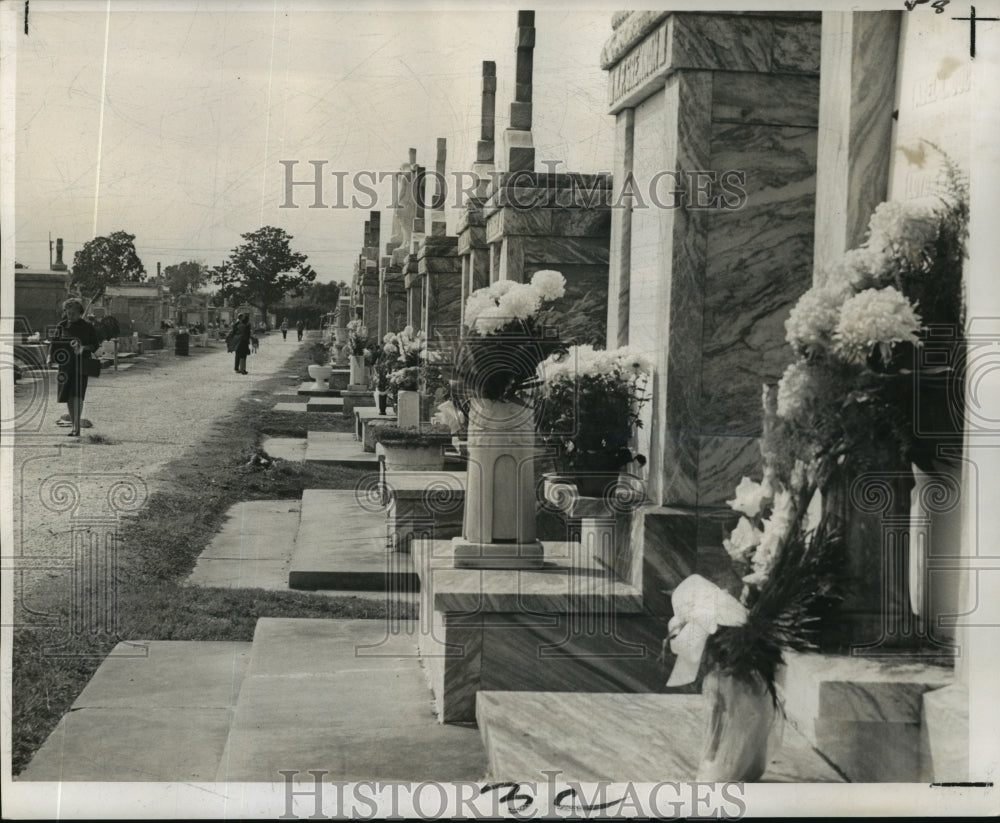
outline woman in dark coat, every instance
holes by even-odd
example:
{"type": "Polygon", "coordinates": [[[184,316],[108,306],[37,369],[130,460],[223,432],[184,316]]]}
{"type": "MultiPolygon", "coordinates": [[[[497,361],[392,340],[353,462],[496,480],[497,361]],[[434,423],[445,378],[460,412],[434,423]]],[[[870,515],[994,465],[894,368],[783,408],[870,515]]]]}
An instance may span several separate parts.
{"type": "Polygon", "coordinates": [[[100,342],[96,331],[92,325],[83,319],[84,308],[80,300],[73,298],[63,303],[64,317],[57,326],[58,331],[54,340],[68,342],[69,346],[56,344],[52,349],[51,357],[58,367],[58,402],[67,404],[71,422],[71,430],[67,436],[80,437],[83,403],[85,398],[88,380],[83,361],[92,360],[92,353],[99,348],[100,342]]]}
{"type": "Polygon", "coordinates": [[[250,345],[252,333],[248,314],[241,314],[232,329],[228,339],[230,349],[235,353],[234,370],[238,373],[246,375],[246,359],[250,352],[250,345]]]}

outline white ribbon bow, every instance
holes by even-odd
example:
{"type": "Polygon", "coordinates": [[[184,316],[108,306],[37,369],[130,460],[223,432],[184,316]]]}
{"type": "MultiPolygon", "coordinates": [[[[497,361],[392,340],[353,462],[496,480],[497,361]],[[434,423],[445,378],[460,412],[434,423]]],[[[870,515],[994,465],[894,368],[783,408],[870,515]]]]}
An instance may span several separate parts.
{"type": "Polygon", "coordinates": [[[707,640],[721,626],[738,626],[746,623],[748,612],[740,602],[710,581],[694,573],[683,580],[673,592],[672,601],[674,616],[668,623],[671,639],[670,646],[677,659],[666,686],[670,687],[688,684],[696,679],[707,640]]]}

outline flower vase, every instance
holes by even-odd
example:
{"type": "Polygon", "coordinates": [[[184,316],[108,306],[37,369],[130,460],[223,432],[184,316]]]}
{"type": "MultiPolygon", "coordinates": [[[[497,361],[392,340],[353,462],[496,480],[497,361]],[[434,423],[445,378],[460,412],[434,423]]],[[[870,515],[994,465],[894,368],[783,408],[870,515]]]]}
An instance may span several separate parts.
{"type": "Polygon", "coordinates": [[[418,392],[410,390],[399,390],[397,394],[396,408],[397,418],[397,425],[401,428],[415,428],[419,426],[420,420],[420,396],[418,392]]]}
{"type": "Polygon", "coordinates": [[[376,390],[374,392],[374,397],[379,416],[380,415],[387,415],[387,402],[388,396],[387,392],[376,390]]]}
{"type": "Polygon", "coordinates": [[[755,672],[748,678],[738,677],[713,669],[705,677],[701,691],[708,704],[706,736],[696,778],[697,781],[726,782],[752,782],[760,779],[766,771],[770,761],[780,745],[784,723],[784,713],[774,700],[766,682],[755,672]]]}
{"type": "Polygon", "coordinates": [[[540,568],[543,564],[542,544],[536,540],[536,511],[534,474],[535,432],[533,408],[516,403],[472,399],[469,412],[467,485],[462,536],[453,540],[455,568],[518,569],[540,568]]]}
{"type": "Polygon", "coordinates": [[[367,370],[364,355],[352,355],[350,358],[350,383],[355,386],[364,386],[367,382],[367,370]]]}

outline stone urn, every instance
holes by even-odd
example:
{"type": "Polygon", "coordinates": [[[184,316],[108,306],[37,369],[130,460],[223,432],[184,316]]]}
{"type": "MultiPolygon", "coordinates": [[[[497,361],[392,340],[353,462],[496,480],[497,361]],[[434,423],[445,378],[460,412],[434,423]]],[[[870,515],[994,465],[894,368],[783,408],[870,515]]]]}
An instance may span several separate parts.
{"type": "Polygon", "coordinates": [[[467,487],[462,536],[453,540],[455,568],[494,569],[523,569],[540,568],[543,564],[543,549],[536,537],[536,509],[534,468],[536,440],[533,410],[531,406],[508,402],[472,399],[469,413],[467,487]]]}
{"type": "Polygon", "coordinates": [[[328,388],[328,382],[329,378],[332,373],[332,365],[327,365],[312,364],[308,366],[308,373],[310,377],[314,382],[314,390],[319,390],[328,388]]]}

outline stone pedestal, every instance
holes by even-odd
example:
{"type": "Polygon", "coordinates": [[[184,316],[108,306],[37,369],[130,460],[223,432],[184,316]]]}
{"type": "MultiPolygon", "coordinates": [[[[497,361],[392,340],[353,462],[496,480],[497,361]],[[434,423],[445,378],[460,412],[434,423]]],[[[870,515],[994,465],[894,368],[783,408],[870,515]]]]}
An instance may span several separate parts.
{"type": "Polygon", "coordinates": [[[473,399],[469,415],[468,456],[468,480],[462,536],[453,540],[455,568],[496,569],[539,568],[543,562],[541,543],[536,538],[536,511],[534,465],[536,446],[533,409],[518,404],[473,399]]]}
{"type": "Polygon", "coordinates": [[[611,221],[610,196],[611,179],[606,175],[525,173],[505,174],[497,178],[484,208],[491,265],[490,282],[505,279],[527,283],[536,271],[552,268],[566,277],[566,295],[550,305],[555,311],[572,313],[566,320],[583,320],[592,341],[603,344],[605,339],[608,291],[608,255],[611,221]]]}
{"type": "Polygon", "coordinates": [[[400,390],[397,394],[396,412],[398,419],[397,425],[403,428],[415,428],[419,426],[420,422],[420,396],[418,392],[412,391],[400,390]]]}

